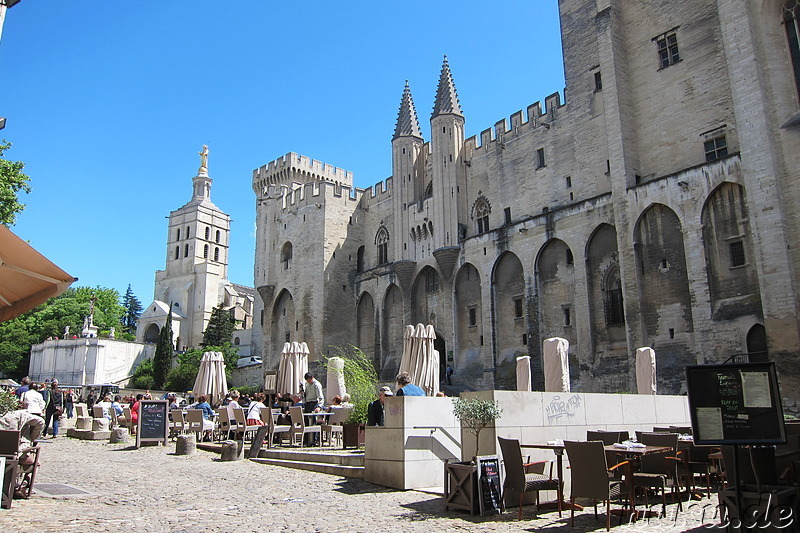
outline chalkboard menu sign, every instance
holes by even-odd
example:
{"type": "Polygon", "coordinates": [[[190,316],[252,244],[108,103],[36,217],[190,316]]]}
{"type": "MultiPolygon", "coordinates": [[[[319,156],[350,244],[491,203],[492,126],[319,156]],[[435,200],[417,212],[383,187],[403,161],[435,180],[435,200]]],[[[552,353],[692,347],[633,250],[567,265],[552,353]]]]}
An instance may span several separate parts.
{"type": "Polygon", "coordinates": [[[786,442],[781,400],[774,362],[712,365],[694,365],[686,367],[689,406],[695,444],[782,444],[786,442]]]}
{"type": "Polygon", "coordinates": [[[500,462],[498,456],[494,455],[488,456],[479,456],[475,457],[475,462],[477,466],[478,482],[478,493],[479,507],[481,516],[488,514],[492,514],[499,513],[501,503],[500,462]]]}
{"type": "Polygon", "coordinates": [[[162,442],[165,446],[168,441],[169,426],[168,407],[168,401],[164,400],[140,400],[137,432],[136,447],[139,447],[142,442],[162,442]]]}

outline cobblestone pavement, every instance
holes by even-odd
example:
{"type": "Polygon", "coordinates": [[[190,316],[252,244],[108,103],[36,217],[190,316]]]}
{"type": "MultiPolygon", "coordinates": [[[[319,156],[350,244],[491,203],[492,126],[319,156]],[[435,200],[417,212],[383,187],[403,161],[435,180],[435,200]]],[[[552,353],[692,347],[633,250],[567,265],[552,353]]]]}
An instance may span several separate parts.
{"type": "MultiPolygon", "coordinates": [[[[556,511],[534,517],[532,506],[524,507],[522,520],[518,520],[515,507],[502,515],[481,517],[455,511],[445,512],[442,497],[415,491],[398,491],[352,479],[255,463],[250,461],[220,462],[216,454],[198,450],[194,456],[174,456],[174,444],[136,449],[129,445],[77,440],[61,436],[44,442],[36,484],[59,483],[85,490],[92,494],[51,497],[40,492],[28,500],[15,500],[10,510],[0,510],[0,533],[15,531],[101,532],[105,531],[182,532],[315,532],[334,533],[400,531],[407,533],[463,532],[553,531],[576,533],[604,530],[604,516],[594,519],[592,507],[576,515],[576,528],[569,528],[569,512],[560,519],[556,511]]],[[[616,526],[612,530],[622,533],[633,531],[673,532],[682,531],[720,531],[717,527],[702,525],[711,522],[712,518],[702,518],[704,505],[713,512],[714,499],[694,502],[674,519],[676,505],[669,505],[669,518],[616,526]]]]}

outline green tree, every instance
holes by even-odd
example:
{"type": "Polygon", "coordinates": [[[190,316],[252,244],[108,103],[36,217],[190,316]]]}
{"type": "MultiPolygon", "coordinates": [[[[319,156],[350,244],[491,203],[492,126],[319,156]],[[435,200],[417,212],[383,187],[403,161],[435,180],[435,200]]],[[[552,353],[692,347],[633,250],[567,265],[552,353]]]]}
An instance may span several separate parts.
{"type": "Polygon", "coordinates": [[[19,377],[26,375],[28,371],[31,345],[31,336],[25,325],[24,319],[18,317],[9,321],[0,323],[0,375],[19,377]]]}
{"type": "MultiPolygon", "coordinates": [[[[161,329],[157,343],[153,360],[154,369],[153,371],[154,389],[162,389],[166,382],[168,374],[172,367],[173,352],[174,350],[171,312],[168,312],[165,325],[161,329]]],[[[170,310],[172,307],[172,303],[170,303],[170,310]]]]}
{"type": "Polygon", "coordinates": [[[19,203],[18,194],[20,191],[30,193],[29,177],[23,173],[24,163],[11,161],[3,158],[4,152],[10,148],[12,145],[4,140],[0,142],[0,223],[9,226],[13,225],[17,214],[25,208],[25,204],[19,203]]]}
{"type": "Polygon", "coordinates": [[[230,343],[236,326],[236,321],[221,305],[214,308],[207,327],[203,334],[203,339],[200,345],[205,347],[212,346],[222,346],[225,342],[230,343]]]}
{"type": "Polygon", "coordinates": [[[131,387],[133,388],[149,390],[156,388],[153,376],[154,368],[153,359],[145,359],[135,369],[131,382],[131,387]]]}
{"type": "Polygon", "coordinates": [[[230,377],[231,370],[235,368],[238,357],[238,349],[234,347],[229,342],[219,346],[212,346],[196,349],[190,349],[182,353],[177,355],[177,365],[169,371],[166,387],[167,390],[178,391],[186,391],[192,389],[198,373],[203,354],[208,351],[222,352],[225,363],[226,377],[230,377]]]}
{"type": "Polygon", "coordinates": [[[130,283],[122,301],[122,305],[125,310],[125,313],[121,320],[124,332],[135,336],[138,319],[143,311],[143,307],[139,299],[134,295],[130,283]]]}

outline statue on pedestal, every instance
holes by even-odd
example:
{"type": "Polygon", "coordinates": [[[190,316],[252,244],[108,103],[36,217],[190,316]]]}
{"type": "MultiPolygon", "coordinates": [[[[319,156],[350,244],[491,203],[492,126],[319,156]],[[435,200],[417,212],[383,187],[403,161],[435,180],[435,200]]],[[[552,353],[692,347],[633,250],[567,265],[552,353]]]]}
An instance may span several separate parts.
{"type": "Polygon", "coordinates": [[[207,145],[203,145],[202,151],[199,152],[200,158],[200,167],[199,171],[207,171],[207,162],[209,150],[207,145]]]}

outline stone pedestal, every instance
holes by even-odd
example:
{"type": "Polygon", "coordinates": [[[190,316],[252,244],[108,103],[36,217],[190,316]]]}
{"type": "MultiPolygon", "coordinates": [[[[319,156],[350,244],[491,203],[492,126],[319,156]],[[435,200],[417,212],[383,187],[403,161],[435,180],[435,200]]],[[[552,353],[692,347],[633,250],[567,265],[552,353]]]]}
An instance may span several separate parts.
{"type": "Polygon", "coordinates": [[[92,417],[78,417],[75,424],[75,428],[81,430],[92,430],[92,417]]]}
{"type": "MultiPolygon", "coordinates": [[[[177,436],[176,440],[176,444],[175,455],[193,455],[196,450],[196,436],[193,434],[183,434],[177,436]]],[[[223,455],[224,453],[224,446],[223,448],[223,455]]]]}
{"type": "Polygon", "coordinates": [[[220,461],[235,461],[243,458],[243,441],[239,441],[227,440],[222,443],[221,456],[220,461]]]}
{"type": "Polygon", "coordinates": [[[111,431],[111,435],[109,441],[111,443],[128,443],[128,433],[127,429],[123,428],[116,428],[111,431]]]}
{"type": "Polygon", "coordinates": [[[92,431],[109,431],[109,420],[102,418],[96,418],[92,420],[92,431]]]}

